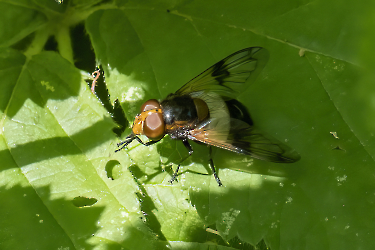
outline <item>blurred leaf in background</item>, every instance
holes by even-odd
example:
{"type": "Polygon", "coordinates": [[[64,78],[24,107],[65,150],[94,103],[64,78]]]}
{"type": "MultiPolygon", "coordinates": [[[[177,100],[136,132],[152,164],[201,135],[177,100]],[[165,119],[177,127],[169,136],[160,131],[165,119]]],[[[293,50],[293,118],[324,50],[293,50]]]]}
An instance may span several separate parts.
{"type": "Polygon", "coordinates": [[[303,249],[374,249],[375,156],[374,53],[374,2],[336,1],[221,1],[144,1],[16,0],[1,2],[0,31],[0,110],[1,114],[0,155],[0,249],[303,249]],[[127,149],[115,154],[116,144],[129,133],[129,127],[141,104],[148,99],[162,99],[204,70],[235,51],[252,46],[261,46],[269,51],[270,59],[260,75],[238,98],[248,109],[256,127],[298,151],[302,160],[293,164],[277,164],[256,160],[219,149],[214,149],[214,161],[224,186],[219,188],[209,169],[207,146],[192,144],[195,154],[183,163],[177,182],[169,184],[174,164],[188,152],[181,144],[166,137],[156,145],[145,147],[134,142],[127,149]],[[101,65],[105,75],[104,98],[99,99],[89,90],[95,65],[101,65]],[[116,124],[111,107],[117,98],[126,116],[124,124],[116,124]],[[120,125],[127,129],[119,138],[112,130],[120,125]]]}

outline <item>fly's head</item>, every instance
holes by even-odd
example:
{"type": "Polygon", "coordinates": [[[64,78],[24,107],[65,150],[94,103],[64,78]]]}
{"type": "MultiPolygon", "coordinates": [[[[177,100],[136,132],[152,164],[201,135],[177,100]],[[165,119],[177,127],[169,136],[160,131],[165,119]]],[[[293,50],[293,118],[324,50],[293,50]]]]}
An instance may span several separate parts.
{"type": "Polygon", "coordinates": [[[141,113],[135,117],[132,128],[132,133],[136,135],[143,134],[147,136],[151,140],[158,140],[162,138],[165,134],[165,123],[163,117],[162,110],[158,101],[153,99],[147,101],[142,105],[141,109],[141,113]]]}

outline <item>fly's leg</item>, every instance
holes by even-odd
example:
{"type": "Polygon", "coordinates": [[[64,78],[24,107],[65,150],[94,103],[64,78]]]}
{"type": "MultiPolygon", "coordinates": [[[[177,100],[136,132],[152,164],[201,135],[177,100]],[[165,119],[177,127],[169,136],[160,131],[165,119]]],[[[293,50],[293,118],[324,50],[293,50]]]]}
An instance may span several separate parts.
{"type": "Polygon", "coordinates": [[[209,153],[210,157],[209,162],[211,169],[215,179],[220,187],[221,185],[222,187],[222,183],[217,174],[212,158],[212,148],[210,145],[209,149],[209,153]]]}
{"type": "Polygon", "coordinates": [[[179,167],[180,169],[180,164],[184,161],[189,157],[192,155],[193,151],[193,150],[187,139],[183,139],[182,141],[187,150],[188,150],[189,154],[189,155],[183,158],[182,158],[177,167],[176,170],[173,175],[170,181],[168,181],[172,184],[176,179],[178,174],[179,167]]]}
{"type": "Polygon", "coordinates": [[[193,150],[187,139],[183,139],[182,141],[184,145],[188,151],[189,152],[189,156],[188,157],[193,154],[193,150]]]}
{"type": "Polygon", "coordinates": [[[131,133],[125,140],[117,144],[118,147],[122,147],[114,151],[117,152],[121,150],[131,143],[134,139],[136,140],[143,145],[148,146],[149,146],[156,143],[160,141],[161,139],[153,141],[149,141],[145,143],[137,136],[135,134],[131,133]]]}
{"type": "Polygon", "coordinates": [[[131,133],[131,134],[127,136],[127,138],[123,141],[117,144],[117,147],[121,147],[120,146],[122,147],[114,151],[117,152],[121,150],[131,143],[137,136],[135,134],[131,133]]]}
{"type": "Polygon", "coordinates": [[[145,143],[137,136],[134,138],[140,143],[145,146],[149,146],[154,144],[160,141],[162,139],[157,140],[153,141],[155,140],[149,141],[145,143]]]}

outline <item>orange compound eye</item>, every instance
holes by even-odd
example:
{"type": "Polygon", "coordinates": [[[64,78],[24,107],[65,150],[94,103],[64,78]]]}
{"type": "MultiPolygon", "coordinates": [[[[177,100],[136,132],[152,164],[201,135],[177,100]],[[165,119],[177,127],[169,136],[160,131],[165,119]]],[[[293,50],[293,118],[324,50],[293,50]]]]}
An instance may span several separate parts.
{"type": "MultiPolygon", "coordinates": [[[[143,132],[149,139],[154,140],[158,140],[162,138],[164,136],[165,132],[165,125],[162,113],[157,112],[159,113],[152,113],[147,116],[143,124],[143,132]]],[[[141,108],[141,112],[144,112],[153,109],[160,109],[160,105],[158,101],[153,99],[151,99],[144,103],[141,108]]]]}
{"type": "Polygon", "coordinates": [[[159,109],[160,107],[160,105],[158,101],[154,99],[149,99],[151,100],[146,101],[141,107],[140,111],[142,112],[153,109],[159,109]]]}

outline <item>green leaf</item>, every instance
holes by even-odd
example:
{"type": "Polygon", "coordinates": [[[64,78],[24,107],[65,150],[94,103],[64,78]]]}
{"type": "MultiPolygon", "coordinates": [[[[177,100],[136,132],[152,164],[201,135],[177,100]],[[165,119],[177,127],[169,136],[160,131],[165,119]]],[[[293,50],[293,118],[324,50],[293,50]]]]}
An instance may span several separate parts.
{"type": "Polygon", "coordinates": [[[0,3],[0,8],[4,10],[2,17],[0,19],[0,25],[1,29],[0,38],[0,47],[5,47],[10,46],[36,31],[41,28],[45,24],[47,20],[45,15],[40,11],[34,9],[35,5],[27,2],[22,3],[22,1],[18,4],[4,2],[0,3]]]}
{"type": "MultiPolygon", "coordinates": [[[[0,107],[1,116],[0,149],[0,249],[274,249],[374,249],[374,196],[375,182],[373,172],[375,155],[374,118],[374,58],[371,52],[375,41],[373,2],[359,3],[352,1],[229,1],[81,1],[20,0],[0,2],[4,14],[0,16],[0,74],[1,78],[0,107]],[[146,147],[134,141],[125,150],[115,153],[119,140],[112,130],[116,127],[112,114],[90,90],[94,63],[102,65],[111,104],[118,98],[127,118],[131,123],[143,102],[151,98],[160,100],[212,65],[235,51],[252,46],[261,46],[269,51],[270,59],[260,75],[237,99],[247,107],[257,128],[299,152],[301,161],[291,164],[279,164],[260,161],[220,149],[213,149],[213,160],[224,186],[219,188],[209,168],[209,149],[204,145],[192,143],[194,154],[182,163],[176,183],[168,183],[177,165],[188,153],[182,143],[166,137],[159,143],[146,147]]],[[[121,138],[126,138],[131,124],[121,124],[127,127],[121,138]]]]}

